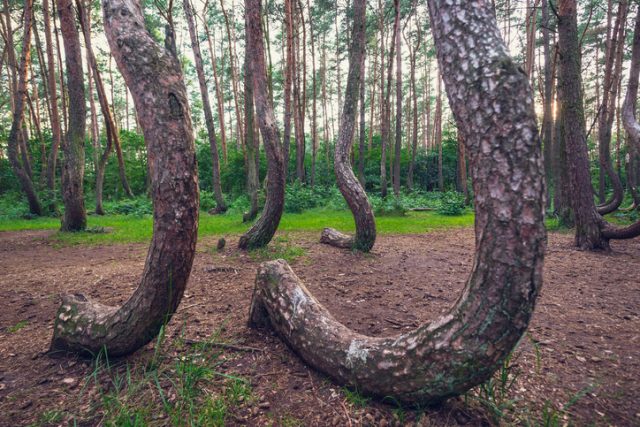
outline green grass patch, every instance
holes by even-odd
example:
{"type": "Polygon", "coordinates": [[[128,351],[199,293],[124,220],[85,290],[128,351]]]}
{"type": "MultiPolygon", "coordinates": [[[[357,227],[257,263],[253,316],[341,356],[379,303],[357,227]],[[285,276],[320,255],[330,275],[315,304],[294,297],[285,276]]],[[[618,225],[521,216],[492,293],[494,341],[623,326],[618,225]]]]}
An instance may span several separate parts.
{"type": "MultiPolygon", "coordinates": [[[[67,233],[57,232],[51,238],[63,245],[86,244],[136,243],[149,241],[152,235],[152,216],[115,215],[99,216],[91,215],[88,219],[89,231],[83,232],[67,233]],[[99,232],[106,229],[109,232],[99,232]]],[[[458,216],[441,215],[435,212],[408,212],[402,217],[388,216],[376,218],[378,234],[418,234],[436,230],[473,226],[474,214],[468,210],[462,215],[458,216]]],[[[355,231],[355,225],[351,212],[347,210],[312,209],[301,213],[284,214],[278,231],[289,232],[299,231],[308,232],[319,232],[326,227],[332,227],[345,232],[355,231]]],[[[231,214],[211,216],[203,212],[200,216],[199,229],[199,237],[215,236],[240,235],[249,228],[249,224],[243,224],[241,214],[231,214]]],[[[0,219],[0,231],[41,230],[57,230],[61,226],[57,218],[38,218],[29,220],[25,219],[0,219]]]]}
{"type": "Polygon", "coordinates": [[[28,322],[25,320],[23,320],[10,327],[7,328],[7,332],[11,333],[15,333],[27,326],[28,322]]]}

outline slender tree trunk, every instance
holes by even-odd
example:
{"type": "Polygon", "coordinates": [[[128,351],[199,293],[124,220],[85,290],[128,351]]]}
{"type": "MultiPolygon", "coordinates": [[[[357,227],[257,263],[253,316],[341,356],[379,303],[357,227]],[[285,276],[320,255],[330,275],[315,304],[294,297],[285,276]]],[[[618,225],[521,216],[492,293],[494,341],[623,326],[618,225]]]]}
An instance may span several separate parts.
{"type": "MultiPolygon", "coordinates": [[[[358,179],[362,187],[365,188],[365,176],[364,172],[365,156],[365,137],[366,133],[365,112],[365,70],[366,70],[365,66],[366,52],[362,57],[361,72],[359,85],[360,109],[359,145],[358,168],[358,179]]],[[[370,123],[370,133],[372,131],[370,123]]],[[[364,48],[362,49],[366,49],[366,43],[364,48]]]]}
{"type": "Polygon", "coordinates": [[[212,160],[212,183],[216,205],[214,213],[224,213],[227,209],[221,187],[219,156],[213,114],[211,108],[199,43],[196,31],[192,8],[189,0],[183,0],[183,6],[189,30],[194,57],[205,118],[212,160]]]}
{"type": "Polygon", "coordinates": [[[465,145],[462,133],[458,131],[458,173],[459,191],[463,193],[465,200],[465,205],[468,205],[470,201],[470,198],[467,181],[467,175],[466,152],[465,145]]]}
{"type": "Polygon", "coordinates": [[[215,88],[219,124],[220,126],[220,136],[224,162],[226,165],[228,160],[227,147],[226,128],[224,118],[224,101],[218,76],[217,68],[217,61],[214,48],[214,42],[212,38],[206,18],[206,10],[205,12],[205,17],[202,19],[205,32],[207,36],[208,46],[212,64],[215,88]]]}
{"type": "Polygon", "coordinates": [[[418,39],[415,46],[409,46],[410,56],[410,86],[412,94],[412,106],[413,110],[412,115],[412,133],[411,156],[407,180],[407,187],[409,191],[413,191],[414,181],[414,174],[415,162],[418,146],[418,113],[417,96],[416,73],[417,54],[419,50],[422,40],[422,33],[418,27],[417,33],[418,39]]]}
{"type": "Polygon", "coordinates": [[[400,181],[401,173],[400,172],[402,140],[402,101],[403,97],[402,90],[402,55],[401,46],[400,27],[399,25],[395,27],[394,41],[396,45],[396,114],[395,145],[394,156],[393,179],[393,188],[395,196],[398,197],[400,193],[400,181]]]}
{"type": "Polygon", "coordinates": [[[429,0],[429,6],[439,59],[453,111],[469,150],[476,196],[476,233],[478,242],[473,270],[462,295],[451,309],[436,321],[399,336],[379,338],[358,334],[338,322],[309,293],[285,262],[281,260],[263,264],[258,273],[250,313],[250,325],[270,325],[287,344],[307,363],[328,375],[340,385],[349,385],[368,395],[387,396],[398,402],[412,404],[432,404],[462,393],[490,378],[516,345],[526,330],[542,283],[542,266],[545,238],[543,211],[544,186],[540,145],[533,106],[533,95],[526,77],[507,54],[489,2],[472,3],[465,0],[440,1],[429,0]],[[520,184],[516,189],[510,183],[515,176],[520,184]],[[473,61],[467,55],[472,49],[476,54],[473,61]],[[484,84],[477,84],[480,73],[484,84]]]}
{"type": "Polygon", "coordinates": [[[444,191],[443,161],[442,132],[442,99],[441,82],[442,78],[439,71],[437,77],[437,93],[435,114],[434,139],[435,144],[438,150],[438,187],[440,192],[444,191]]]}
{"type": "Polygon", "coordinates": [[[315,182],[317,153],[318,147],[317,122],[317,79],[316,72],[315,49],[315,40],[312,11],[311,10],[310,0],[307,0],[307,7],[309,15],[309,19],[311,46],[312,70],[312,120],[311,124],[312,130],[312,156],[311,179],[311,185],[314,186],[315,182]]]}
{"type": "MultiPolygon", "coordinates": [[[[255,126],[254,113],[253,86],[250,63],[253,59],[249,54],[249,49],[245,49],[244,74],[244,107],[245,143],[247,156],[246,167],[246,184],[250,199],[250,210],[243,215],[243,222],[253,221],[258,213],[259,208],[258,203],[259,179],[258,175],[259,169],[258,170],[259,163],[256,162],[256,156],[259,156],[259,139],[257,133],[254,132],[255,126]]],[[[245,40],[249,40],[250,36],[248,32],[249,28],[249,23],[245,21],[245,40]]],[[[245,13],[245,20],[249,16],[245,13]]]]}
{"type": "Polygon", "coordinates": [[[400,12],[399,7],[399,0],[394,0],[394,5],[395,15],[390,52],[388,61],[386,90],[384,100],[384,104],[383,123],[381,135],[381,175],[380,180],[381,184],[381,196],[384,198],[387,194],[387,180],[386,176],[387,168],[387,147],[389,144],[390,136],[391,104],[390,100],[392,79],[393,61],[395,54],[395,46],[394,39],[399,27],[399,16],[400,12]]]}
{"type": "MultiPolygon", "coordinates": [[[[30,42],[32,26],[32,0],[25,0],[24,19],[23,31],[24,31],[20,62],[17,68],[18,80],[14,87],[16,92],[14,98],[13,118],[9,135],[7,142],[8,148],[8,157],[13,170],[19,181],[28,201],[30,212],[34,215],[43,215],[41,204],[32,181],[24,165],[20,162],[19,157],[20,133],[22,128],[24,117],[25,102],[27,97],[27,73],[30,61],[30,42]]],[[[10,45],[9,52],[13,49],[10,45]]],[[[5,7],[8,8],[8,6],[5,1],[5,7]]]]}
{"type": "Polygon", "coordinates": [[[58,12],[60,20],[60,27],[64,44],[68,94],[69,92],[69,120],[66,137],[63,142],[64,162],[62,176],[62,193],[65,209],[61,227],[61,231],[80,231],[86,228],[87,218],[84,203],[84,193],[83,188],[85,160],[86,113],[85,92],[80,41],[76,23],[77,22],[72,0],[57,0],[58,12]]]}
{"type": "Polygon", "coordinates": [[[615,115],[618,84],[618,79],[621,72],[621,67],[624,44],[625,24],[628,4],[626,0],[621,0],[619,5],[613,32],[606,54],[607,60],[603,88],[604,88],[602,109],[599,119],[598,128],[599,150],[599,161],[601,173],[600,184],[600,194],[602,198],[604,181],[603,172],[610,179],[614,192],[613,197],[603,205],[598,207],[598,212],[603,215],[615,211],[622,202],[624,191],[622,184],[612,165],[610,147],[612,136],[612,126],[615,115]]]}
{"type": "Polygon", "coordinates": [[[638,93],[640,69],[640,9],[636,15],[635,25],[634,29],[631,62],[627,91],[622,109],[622,119],[625,129],[628,133],[629,162],[627,169],[628,180],[627,186],[632,196],[633,202],[632,208],[636,208],[640,207],[640,195],[637,188],[635,188],[636,180],[634,164],[640,152],[640,125],[637,120],[635,115],[638,93]]]}
{"type": "MultiPolygon", "coordinates": [[[[356,233],[355,238],[345,240],[344,235],[331,229],[324,229],[321,238],[321,242],[331,244],[338,242],[337,246],[343,247],[347,245],[354,249],[369,252],[375,243],[376,233],[374,216],[365,191],[354,175],[350,160],[350,154],[352,149],[355,130],[355,125],[358,108],[359,86],[364,79],[362,74],[364,69],[366,25],[366,0],[354,0],[354,19],[352,41],[350,52],[349,69],[344,104],[340,121],[339,133],[335,151],[334,165],[338,186],[354,216],[356,227],[356,233]]],[[[365,142],[361,140],[361,146],[365,142]]]]}
{"type": "Polygon", "coordinates": [[[551,201],[551,190],[556,186],[553,182],[552,157],[553,113],[552,108],[553,94],[553,79],[551,61],[550,42],[549,29],[550,25],[549,12],[549,0],[542,0],[542,31],[544,58],[544,98],[542,128],[542,135],[544,151],[545,177],[547,186],[546,207],[550,207],[551,201]]]}
{"type": "Polygon", "coordinates": [[[248,32],[247,49],[252,59],[251,64],[251,71],[256,111],[267,157],[268,164],[267,187],[267,198],[261,217],[240,239],[239,244],[240,249],[252,249],[265,246],[270,242],[278,227],[284,207],[284,192],[285,188],[284,161],[279,132],[275,118],[273,107],[269,102],[269,95],[267,85],[263,35],[260,18],[261,14],[261,0],[245,0],[245,11],[248,15],[245,19],[249,27],[248,32]]]}
{"type": "Polygon", "coordinates": [[[224,17],[229,47],[229,55],[232,83],[234,101],[238,132],[237,133],[237,137],[241,146],[245,145],[244,144],[242,133],[244,126],[242,122],[242,111],[239,104],[238,75],[235,63],[234,44],[234,39],[231,32],[231,26],[228,14],[224,6],[224,0],[220,0],[221,11],[222,11],[224,17]]]}
{"type": "Polygon", "coordinates": [[[293,81],[294,65],[295,61],[293,43],[293,18],[291,0],[285,0],[285,19],[284,24],[286,28],[286,57],[284,90],[284,126],[283,143],[284,153],[284,166],[285,180],[288,174],[288,169],[290,156],[291,136],[291,99],[292,95],[291,93],[293,81]]]}
{"type": "Polygon", "coordinates": [[[175,313],[184,292],[191,269],[196,247],[199,202],[194,143],[188,98],[179,61],[167,50],[158,45],[140,23],[144,21],[139,3],[122,0],[106,0],[103,4],[105,31],[113,54],[126,83],[131,89],[149,155],[149,167],[154,213],[153,235],[140,285],[127,302],[120,307],[111,307],[89,301],[82,295],[66,295],[56,317],[51,350],[75,352],[93,356],[104,349],[111,358],[132,353],[152,340],[175,313]]]}

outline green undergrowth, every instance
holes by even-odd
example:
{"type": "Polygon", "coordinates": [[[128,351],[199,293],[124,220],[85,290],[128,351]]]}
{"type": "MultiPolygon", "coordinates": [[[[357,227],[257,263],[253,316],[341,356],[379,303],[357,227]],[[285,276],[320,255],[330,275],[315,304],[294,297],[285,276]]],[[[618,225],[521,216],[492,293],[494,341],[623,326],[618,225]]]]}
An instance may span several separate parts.
{"type": "MultiPolygon", "coordinates": [[[[50,238],[63,245],[84,244],[134,243],[148,241],[152,235],[152,217],[148,215],[141,216],[131,215],[110,215],[102,216],[90,215],[88,219],[89,231],[72,233],[55,232],[50,238]]],[[[408,212],[403,216],[381,216],[376,218],[377,232],[381,234],[418,234],[431,231],[473,226],[474,216],[470,210],[466,210],[462,215],[450,216],[431,211],[425,212],[408,212]]],[[[282,218],[279,231],[319,232],[326,227],[332,227],[345,232],[351,232],[355,230],[354,220],[350,211],[317,208],[300,213],[285,213],[282,218]]],[[[251,225],[242,223],[242,214],[234,213],[213,216],[201,211],[199,226],[199,237],[241,235],[251,225]]],[[[58,218],[42,217],[33,219],[0,219],[0,231],[41,230],[56,230],[61,226],[58,218]]]]}
{"type": "Polygon", "coordinates": [[[149,426],[156,425],[223,427],[233,420],[234,414],[246,413],[259,404],[249,379],[225,372],[223,364],[237,356],[232,352],[221,348],[220,331],[216,331],[208,340],[194,343],[179,336],[168,344],[163,327],[155,343],[155,350],[139,357],[126,359],[111,359],[104,351],[97,354],[92,362],[92,368],[86,376],[80,380],[77,410],[63,411],[48,409],[42,412],[32,426],[61,425],[149,426]]]}

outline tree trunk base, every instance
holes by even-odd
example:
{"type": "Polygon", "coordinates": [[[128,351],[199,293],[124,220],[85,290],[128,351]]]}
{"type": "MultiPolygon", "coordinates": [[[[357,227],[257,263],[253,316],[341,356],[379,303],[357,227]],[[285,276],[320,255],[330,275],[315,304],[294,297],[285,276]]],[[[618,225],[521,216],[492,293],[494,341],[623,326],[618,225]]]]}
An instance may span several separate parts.
{"type": "Polygon", "coordinates": [[[320,243],[327,244],[336,247],[344,249],[349,249],[353,248],[354,244],[354,238],[346,234],[340,232],[332,228],[324,228],[321,234],[320,243]]]}

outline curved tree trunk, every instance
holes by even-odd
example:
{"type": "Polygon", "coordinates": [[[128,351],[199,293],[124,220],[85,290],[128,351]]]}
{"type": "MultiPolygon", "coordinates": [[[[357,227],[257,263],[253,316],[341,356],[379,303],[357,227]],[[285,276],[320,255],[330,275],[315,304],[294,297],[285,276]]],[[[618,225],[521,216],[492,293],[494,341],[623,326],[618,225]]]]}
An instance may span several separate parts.
{"type": "MultiPolygon", "coordinates": [[[[22,127],[24,119],[25,102],[27,97],[27,72],[29,67],[30,57],[30,42],[32,26],[32,0],[26,0],[24,14],[24,30],[22,50],[20,61],[17,71],[19,75],[15,89],[16,94],[14,104],[12,124],[7,142],[8,148],[8,157],[13,170],[16,175],[27,198],[29,206],[30,212],[35,215],[42,215],[43,212],[42,207],[26,165],[21,163],[19,157],[19,150],[22,127]]],[[[14,46],[8,46],[11,52],[14,46]]]]}
{"type": "Polygon", "coordinates": [[[634,186],[634,159],[640,152],[640,125],[635,116],[636,102],[638,94],[638,90],[640,70],[640,10],[636,16],[633,40],[633,46],[627,91],[623,105],[622,114],[623,124],[629,136],[628,140],[630,155],[629,167],[627,169],[628,176],[628,181],[627,185],[632,195],[634,208],[640,207],[640,196],[634,186]]]}
{"type": "Polygon", "coordinates": [[[198,79],[207,130],[212,162],[212,183],[214,195],[216,203],[215,213],[224,213],[227,209],[221,187],[219,154],[217,144],[215,127],[213,115],[209,99],[199,43],[198,37],[196,30],[192,8],[189,0],[183,0],[183,6],[188,26],[198,79]]]}
{"type": "Polygon", "coordinates": [[[83,188],[85,161],[86,109],[84,80],[81,50],[79,35],[76,25],[77,22],[72,0],[57,0],[57,7],[60,20],[60,28],[64,44],[69,106],[67,133],[62,145],[64,156],[64,161],[61,181],[63,202],[65,208],[61,226],[61,231],[78,231],[86,229],[87,217],[84,202],[83,188]]]}
{"type": "Polygon", "coordinates": [[[400,336],[384,338],[374,338],[355,333],[335,320],[307,291],[283,260],[264,263],[258,272],[249,321],[254,325],[269,323],[288,344],[308,363],[340,383],[355,386],[361,392],[377,396],[390,396],[400,402],[417,404],[434,403],[461,393],[487,380],[512,350],[527,328],[542,281],[542,265],[546,234],[543,221],[544,184],[541,152],[533,105],[533,95],[526,76],[512,60],[500,35],[490,2],[447,1],[428,0],[437,52],[453,112],[468,149],[475,192],[477,246],[473,270],[462,295],[453,308],[439,319],[400,336]],[[464,53],[474,51],[473,59],[464,53]]]}
{"type": "Polygon", "coordinates": [[[267,199],[261,217],[240,239],[239,244],[240,249],[252,249],[265,246],[270,242],[278,227],[284,208],[285,176],[284,160],[278,127],[275,118],[273,107],[270,103],[267,85],[263,35],[261,24],[261,0],[245,0],[245,8],[248,15],[245,19],[249,27],[248,32],[247,48],[252,58],[251,67],[255,105],[268,162],[267,185],[267,199]]]}
{"type": "MultiPolygon", "coordinates": [[[[335,150],[334,167],[338,186],[354,216],[356,227],[356,234],[350,247],[368,253],[374,245],[376,236],[375,219],[366,192],[354,174],[351,166],[350,157],[355,129],[355,120],[358,108],[358,100],[361,70],[363,69],[365,50],[365,22],[366,2],[362,0],[354,1],[354,20],[349,63],[349,71],[343,108],[340,122],[338,139],[335,150]]],[[[345,236],[330,229],[325,229],[322,234],[321,242],[344,248],[346,243],[345,236]]]]}
{"type": "MultiPolygon", "coordinates": [[[[625,30],[628,2],[624,0],[619,3],[613,35],[609,43],[607,51],[607,60],[605,74],[602,112],[599,117],[598,137],[599,147],[599,157],[600,171],[605,173],[611,182],[613,189],[612,198],[596,208],[599,214],[604,215],[615,211],[623,201],[624,191],[620,178],[613,168],[611,157],[610,146],[612,135],[612,127],[615,115],[615,105],[618,89],[618,83],[621,72],[625,30]]],[[[604,177],[600,176],[601,194],[603,194],[604,177]]]]}
{"type": "Polygon", "coordinates": [[[102,5],[105,30],[113,55],[132,94],[149,155],[149,167],[154,213],[153,237],[140,284],[129,300],[122,307],[111,307],[87,301],[83,295],[66,295],[57,313],[51,350],[71,351],[87,355],[106,349],[110,356],[126,355],[133,352],[153,339],[161,328],[175,313],[186,286],[195,253],[199,202],[194,143],[187,94],[179,61],[168,51],[156,43],[144,27],[144,20],[139,3],[128,0],[105,0],[102,5]]]}
{"type": "Polygon", "coordinates": [[[581,80],[581,63],[577,24],[577,9],[576,0],[560,0],[558,9],[559,61],[559,80],[558,84],[559,98],[562,104],[562,120],[564,124],[563,134],[565,139],[571,188],[571,200],[575,218],[575,243],[577,247],[587,250],[610,250],[609,240],[632,238],[640,235],[640,222],[622,229],[609,225],[598,212],[593,199],[587,147],[581,80]]]}

